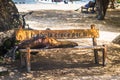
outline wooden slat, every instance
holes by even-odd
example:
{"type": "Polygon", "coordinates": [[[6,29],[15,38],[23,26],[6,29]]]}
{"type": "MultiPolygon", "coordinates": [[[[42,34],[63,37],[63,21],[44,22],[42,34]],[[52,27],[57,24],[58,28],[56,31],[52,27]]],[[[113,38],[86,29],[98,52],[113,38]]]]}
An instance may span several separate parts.
{"type": "MultiPolygon", "coordinates": [[[[81,49],[82,50],[82,49],[104,49],[105,47],[101,45],[98,45],[98,46],[78,46],[70,49],[81,49]]],[[[31,52],[38,52],[45,49],[45,48],[44,49],[42,48],[41,49],[30,49],[31,50],[31,52]]],[[[57,49],[60,50],[60,49],[66,49],[66,48],[53,48],[48,50],[55,50],[55,49],[57,50],[57,49]]],[[[26,49],[19,49],[19,51],[21,51],[21,52],[26,52],[26,49]]],[[[67,48],[68,49],[68,48],[67,48]]]]}
{"type": "Polygon", "coordinates": [[[70,39],[85,38],[95,38],[99,37],[99,30],[97,29],[76,29],[62,30],[28,30],[18,29],[20,30],[16,30],[16,39],[22,41],[22,40],[31,39],[29,38],[42,35],[46,35],[45,36],[54,38],[59,39],[70,39]]]}

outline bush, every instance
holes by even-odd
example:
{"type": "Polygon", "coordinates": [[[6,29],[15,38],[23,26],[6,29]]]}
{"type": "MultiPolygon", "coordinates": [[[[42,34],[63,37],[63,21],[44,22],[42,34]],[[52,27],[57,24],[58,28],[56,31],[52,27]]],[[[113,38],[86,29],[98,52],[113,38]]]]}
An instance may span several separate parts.
{"type": "Polygon", "coordinates": [[[120,3],[120,0],[117,0],[117,3],[120,3]]]}

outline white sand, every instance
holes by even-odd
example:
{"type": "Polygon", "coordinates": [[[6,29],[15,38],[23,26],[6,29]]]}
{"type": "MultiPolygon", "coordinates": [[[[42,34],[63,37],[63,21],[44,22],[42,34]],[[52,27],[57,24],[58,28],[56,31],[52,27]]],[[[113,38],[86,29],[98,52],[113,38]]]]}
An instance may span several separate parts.
{"type": "Polygon", "coordinates": [[[18,8],[19,12],[25,12],[39,10],[73,10],[77,9],[86,4],[84,1],[83,3],[79,4],[41,4],[43,3],[35,4],[16,4],[17,8],[18,8]]]}

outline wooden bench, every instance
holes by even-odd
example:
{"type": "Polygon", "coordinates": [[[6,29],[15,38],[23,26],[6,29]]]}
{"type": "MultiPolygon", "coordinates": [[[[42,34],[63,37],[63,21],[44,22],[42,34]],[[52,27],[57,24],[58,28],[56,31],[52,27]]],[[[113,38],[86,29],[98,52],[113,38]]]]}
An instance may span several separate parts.
{"type": "Polygon", "coordinates": [[[94,12],[95,2],[91,1],[89,1],[89,3],[84,6],[81,7],[81,12],[83,13],[84,12],[88,13],[90,9],[90,12],[94,13],[92,12],[94,12]]]}
{"type": "Polygon", "coordinates": [[[87,13],[90,11],[91,13],[94,8],[95,7],[88,7],[90,8],[82,6],[81,8],[81,12],[84,13],[84,12],[87,13]]]}
{"type": "MultiPolygon", "coordinates": [[[[74,48],[81,49],[91,49],[95,52],[94,53],[95,64],[98,64],[99,63],[98,58],[98,51],[101,51],[103,55],[102,58],[102,65],[105,66],[106,62],[107,50],[106,45],[97,45],[97,40],[95,39],[99,37],[99,30],[97,29],[95,29],[95,25],[91,25],[91,29],[77,29],[61,30],[26,30],[20,29],[16,31],[16,39],[20,41],[22,41],[28,39],[29,39],[35,35],[42,34],[46,35],[46,36],[58,39],[74,39],[87,38],[91,38],[92,40],[92,46],[79,46],[74,48]]],[[[38,52],[43,49],[31,49],[28,47],[25,49],[19,49],[19,50],[21,53],[21,66],[26,66],[28,72],[32,71],[31,70],[31,62],[30,64],[31,56],[31,52],[38,52]],[[23,53],[24,51],[24,55],[23,53]]],[[[51,48],[54,49],[59,49],[57,48],[51,48]]]]}

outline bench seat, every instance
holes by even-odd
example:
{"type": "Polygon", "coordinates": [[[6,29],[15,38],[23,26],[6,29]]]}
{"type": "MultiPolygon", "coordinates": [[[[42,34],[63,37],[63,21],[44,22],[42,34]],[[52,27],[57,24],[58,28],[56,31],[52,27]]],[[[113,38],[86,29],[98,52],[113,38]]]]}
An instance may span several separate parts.
{"type": "MultiPolygon", "coordinates": [[[[72,47],[72,48],[70,48],[70,49],[97,49],[97,50],[101,50],[105,48],[105,45],[97,45],[97,46],[76,46],[76,47],[72,47]]],[[[45,50],[45,49],[53,50],[56,49],[56,50],[60,50],[60,49],[66,49],[66,48],[41,48],[41,49],[30,49],[31,52],[38,52],[44,49],[45,50]]],[[[19,49],[20,52],[27,52],[27,50],[26,49],[19,49]]],[[[67,48],[67,49],[69,49],[67,48]]]]}

